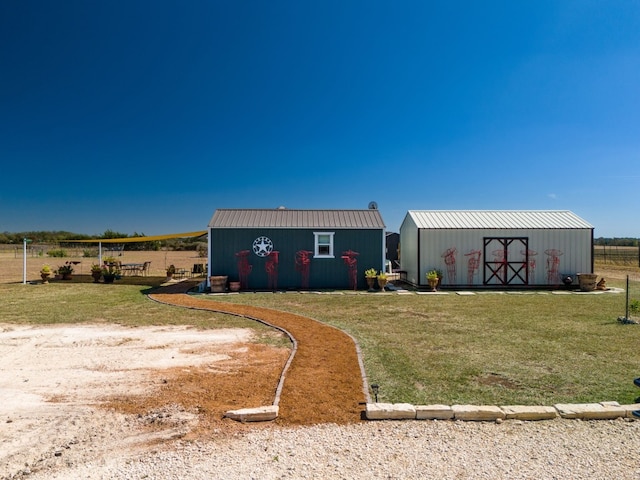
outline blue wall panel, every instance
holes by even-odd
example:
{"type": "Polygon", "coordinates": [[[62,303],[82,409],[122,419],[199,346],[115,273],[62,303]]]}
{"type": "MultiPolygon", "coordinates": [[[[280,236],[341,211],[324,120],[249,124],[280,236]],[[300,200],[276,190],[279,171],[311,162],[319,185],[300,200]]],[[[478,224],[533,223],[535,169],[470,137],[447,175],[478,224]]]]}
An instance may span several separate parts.
{"type": "MultiPolygon", "coordinates": [[[[254,253],[254,241],[264,236],[271,242],[273,250],[278,252],[277,281],[276,289],[298,289],[302,287],[302,275],[296,268],[296,251],[305,250],[314,252],[314,229],[236,228],[238,229],[209,229],[209,237],[211,245],[210,262],[212,275],[227,275],[230,281],[238,281],[239,277],[237,252],[249,251],[247,258],[252,268],[248,278],[248,288],[258,290],[272,289],[274,276],[270,283],[267,266],[271,259],[254,253]]],[[[380,230],[340,230],[322,229],[323,232],[334,232],[334,258],[314,258],[311,253],[309,271],[309,288],[347,289],[350,285],[348,268],[342,257],[342,253],[348,250],[358,252],[357,261],[357,274],[358,288],[365,288],[364,271],[369,268],[383,269],[384,232],[380,230]]]]}

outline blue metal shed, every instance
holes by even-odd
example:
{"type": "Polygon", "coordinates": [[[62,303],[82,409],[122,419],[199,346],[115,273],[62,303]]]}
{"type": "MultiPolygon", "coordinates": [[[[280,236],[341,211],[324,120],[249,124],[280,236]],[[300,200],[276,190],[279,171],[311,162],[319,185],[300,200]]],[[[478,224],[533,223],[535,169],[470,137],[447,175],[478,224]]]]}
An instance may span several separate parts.
{"type": "Polygon", "coordinates": [[[209,276],[227,276],[230,281],[238,281],[244,290],[357,289],[365,287],[364,271],[369,268],[384,269],[385,247],[385,226],[380,213],[377,209],[356,210],[303,210],[280,208],[276,209],[216,209],[208,227],[209,255],[209,276]]]}

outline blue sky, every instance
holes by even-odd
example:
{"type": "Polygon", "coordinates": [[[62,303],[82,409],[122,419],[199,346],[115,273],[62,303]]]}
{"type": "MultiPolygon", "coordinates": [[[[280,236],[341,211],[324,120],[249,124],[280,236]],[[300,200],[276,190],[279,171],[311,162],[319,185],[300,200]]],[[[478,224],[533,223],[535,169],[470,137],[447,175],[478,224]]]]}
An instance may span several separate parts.
{"type": "Polygon", "coordinates": [[[91,1],[81,0],[47,1],[11,0],[0,2],[0,231],[63,230],[96,235],[108,230],[149,235],[204,230],[216,208],[363,208],[376,200],[389,231],[397,231],[408,209],[534,209],[571,210],[595,226],[595,236],[640,237],[638,221],[640,170],[640,2],[611,0],[410,2],[332,1],[91,1]]]}

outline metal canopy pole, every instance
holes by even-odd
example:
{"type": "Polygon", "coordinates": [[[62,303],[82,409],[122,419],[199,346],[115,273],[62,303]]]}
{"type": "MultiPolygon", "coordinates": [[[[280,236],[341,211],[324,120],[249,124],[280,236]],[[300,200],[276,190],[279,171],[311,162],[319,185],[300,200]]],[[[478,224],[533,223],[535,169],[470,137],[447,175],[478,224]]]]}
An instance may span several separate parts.
{"type": "Polygon", "coordinates": [[[26,280],[27,272],[26,274],[27,264],[26,258],[27,252],[27,238],[24,238],[23,241],[23,284],[26,284],[26,280]]]}

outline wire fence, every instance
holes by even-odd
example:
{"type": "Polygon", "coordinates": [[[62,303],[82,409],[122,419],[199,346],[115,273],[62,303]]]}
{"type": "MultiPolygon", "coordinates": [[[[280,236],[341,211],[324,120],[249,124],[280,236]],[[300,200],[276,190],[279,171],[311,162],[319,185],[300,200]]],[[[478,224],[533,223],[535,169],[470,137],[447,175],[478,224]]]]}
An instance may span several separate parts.
{"type": "Polygon", "coordinates": [[[615,246],[597,245],[594,248],[594,262],[611,265],[630,266],[640,267],[640,247],[615,246]]]}

